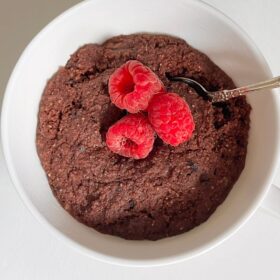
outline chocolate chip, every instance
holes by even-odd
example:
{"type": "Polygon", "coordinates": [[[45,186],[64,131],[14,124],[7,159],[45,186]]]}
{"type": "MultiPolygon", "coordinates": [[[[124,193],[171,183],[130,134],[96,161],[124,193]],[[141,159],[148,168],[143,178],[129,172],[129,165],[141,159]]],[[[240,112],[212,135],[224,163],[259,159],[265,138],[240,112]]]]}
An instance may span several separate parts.
{"type": "Polygon", "coordinates": [[[217,129],[221,128],[224,124],[224,122],[222,121],[215,121],[214,124],[215,129],[217,129]]]}
{"type": "Polygon", "coordinates": [[[75,109],[81,109],[82,108],[82,104],[81,100],[75,100],[77,101],[72,101],[72,104],[75,109]]]}
{"type": "Polygon", "coordinates": [[[154,219],[153,215],[151,213],[147,213],[147,215],[150,219],[154,219]]]}
{"type": "Polygon", "coordinates": [[[76,82],[72,79],[69,79],[69,80],[65,82],[65,84],[71,86],[71,88],[74,84],[76,82]]]}
{"type": "Polygon", "coordinates": [[[198,169],[198,165],[191,160],[187,160],[187,164],[188,168],[189,168],[194,172],[196,172],[198,169]]]}
{"type": "Polygon", "coordinates": [[[132,198],[131,200],[129,200],[128,204],[129,202],[129,209],[133,209],[134,208],[136,203],[135,202],[132,198]]]}
{"type": "Polygon", "coordinates": [[[232,115],[232,114],[229,107],[227,103],[221,102],[223,103],[214,103],[213,105],[218,108],[221,108],[222,109],[222,113],[225,120],[230,120],[232,115]]]}
{"type": "Polygon", "coordinates": [[[224,117],[226,120],[230,120],[231,116],[231,112],[228,106],[226,105],[225,105],[222,110],[224,117]]]}
{"type": "Polygon", "coordinates": [[[207,173],[203,173],[201,174],[199,179],[201,183],[208,182],[210,179],[208,174],[207,173]]]}

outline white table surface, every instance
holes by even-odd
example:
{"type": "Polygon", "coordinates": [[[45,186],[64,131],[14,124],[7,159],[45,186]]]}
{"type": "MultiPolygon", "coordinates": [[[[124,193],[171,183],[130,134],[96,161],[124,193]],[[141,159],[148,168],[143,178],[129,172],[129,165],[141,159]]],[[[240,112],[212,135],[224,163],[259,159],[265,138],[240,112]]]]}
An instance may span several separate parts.
{"type": "MultiPolygon", "coordinates": [[[[58,240],[43,227],[27,210],[18,196],[9,178],[3,159],[2,149],[0,151],[0,279],[6,280],[65,279],[117,279],[193,279],[280,279],[279,261],[280,253],[280,219],[260,208],[246,225],[236,234],[217,248],[204,255],[182,263],[158,268],[127,268],[110,265],[99,262],[82,255],[58,240]]],[[[13,65],[26,44],[45,24],[66,8],[80,1],[70,0],[11,0],[0,0],[0,95],[2,99],[5,84],[13,65]]],[[[280,75],[280,35],[279,31],[280,21],[279,13],[280,9],[280,1],[276,0],[207,0],[207,2],[223,11],[243,27],[258,45],[270,65],[274,75],[280,75]]],[[[280,169],[279,174],[274,183],[280,185],[280,169]]]]}

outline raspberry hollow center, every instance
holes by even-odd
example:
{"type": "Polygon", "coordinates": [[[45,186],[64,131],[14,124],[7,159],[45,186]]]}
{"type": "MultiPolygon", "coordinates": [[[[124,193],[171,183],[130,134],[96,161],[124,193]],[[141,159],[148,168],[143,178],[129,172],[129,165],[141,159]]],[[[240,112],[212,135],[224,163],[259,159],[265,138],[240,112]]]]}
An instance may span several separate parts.
{"type": "Polygon", "coordinates": [[[134,83],[132,75],[127,71],[126,75],[125,76],[120,85],[120,91],[123,95],[128,94],[133,92],[135,87],[135,83],[134,83]]]}
{"type": "Polygon", "coordinates": [[[135,142],[128,138],[125,139],[123,144],[124,148],[130,149],[134,148],[138,146],[135,142]]]}

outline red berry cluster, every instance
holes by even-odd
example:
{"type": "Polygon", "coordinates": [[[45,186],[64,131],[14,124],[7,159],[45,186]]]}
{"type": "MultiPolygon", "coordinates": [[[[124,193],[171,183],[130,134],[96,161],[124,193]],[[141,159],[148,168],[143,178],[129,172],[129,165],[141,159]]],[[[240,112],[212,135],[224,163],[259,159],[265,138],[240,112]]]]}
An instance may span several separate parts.
{"type": "Polygon", "coordinates": [[[189,107],[185,100],[175,93],[169,93],[165,91],[163,84],[154,72],[135,59],[127,62],[115,71],[111,76],[109,80],[109,92],[111,100],[118,108],[125,109],[130,113],[121,119],[109,128],[106,137],[106,143],[109,149],[114,152],[123,156],[138,159],[145,158],[149,154],[153,147],[155,136],[155,132],[165,143],[176,146],[190,139],[195,127],[192,115],[189,107]],[[147,116],[141,111],[147,111],[147,116]]]}

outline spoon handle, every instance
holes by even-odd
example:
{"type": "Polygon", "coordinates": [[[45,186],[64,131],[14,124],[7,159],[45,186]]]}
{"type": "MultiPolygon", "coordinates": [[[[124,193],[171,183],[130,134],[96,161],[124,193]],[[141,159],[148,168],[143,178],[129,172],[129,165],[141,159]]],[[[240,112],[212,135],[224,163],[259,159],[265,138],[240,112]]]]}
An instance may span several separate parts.
{"type": "Polygon", "coordinates": [[[230,90],[223,90],[211,93],[212,101],[213,103],[218,102],[223,102],[232,98],[240,96],[245,95],[250,92],[254,92],[265,89],[271,89],[275,88],[280,87],[280,76],[268,80],[249,85],[230,90]]]}

